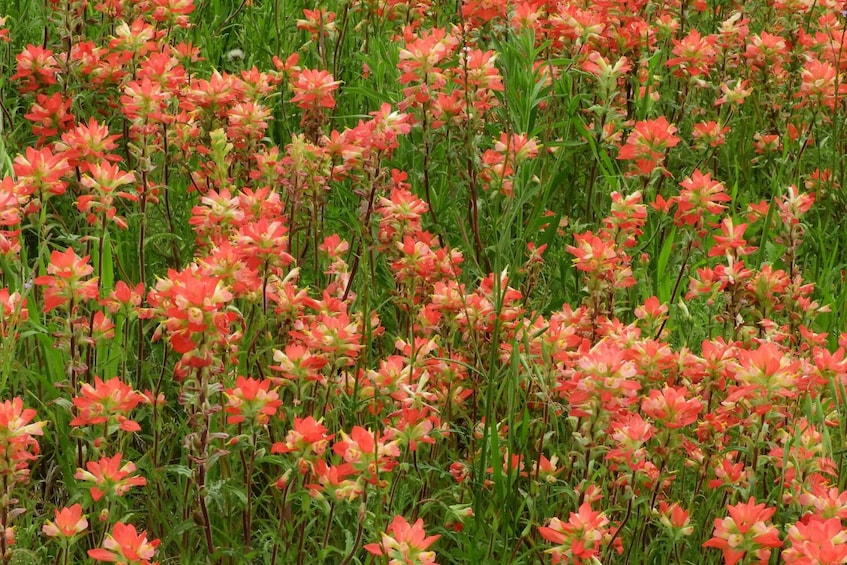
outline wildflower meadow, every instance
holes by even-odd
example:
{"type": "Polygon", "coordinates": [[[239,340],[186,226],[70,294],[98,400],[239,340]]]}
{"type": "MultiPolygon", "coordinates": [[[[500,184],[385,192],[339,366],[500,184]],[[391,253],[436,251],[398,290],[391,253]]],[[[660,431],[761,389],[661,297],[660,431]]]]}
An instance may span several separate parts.
{"type": "Polygon", "coordinates": [[[93,563],[262,565],[639,564],[847,564],[847,6],[831,0],[0,0],[0,565],[93,563]]]}

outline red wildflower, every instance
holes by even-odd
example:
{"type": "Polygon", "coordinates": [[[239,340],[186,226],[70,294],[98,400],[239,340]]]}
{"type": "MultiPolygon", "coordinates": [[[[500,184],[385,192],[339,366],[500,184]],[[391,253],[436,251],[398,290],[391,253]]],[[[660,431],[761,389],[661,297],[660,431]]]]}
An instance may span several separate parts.
{"type": "Polygon", "coordinates": [[[16,335],[13,333],[21,323],[29,319],[29,312],[26,307],[27,301],[19,292],[10,293],[7,287],[0,289],[0,337],[5,338],[16,335]]]}
{"type": "Polygon", "coordinates": [[[380,474],[392,470],[396,464],[396,459],[400,454],[397,440],[392,440],[386,435],[380,435],[360,426],[354,426],[349,435],[342,431],[340,440],[333,445],[333,452],[343,458],[345,462],[350,463],[360,472],[368,472],[370,481],[375,481],[380,474]]]}
{"type": "Polygon", "coordinates": [[[43,145],[49,138],[67,130],[74,121],[74,117],[70,110],[73,101],[71,98],[63,99],[62,94],[57,92],[49,96],[42,94],[38,94],[36,101],[32,106],[29,112],[24,117],[33,122],[32,132],[39,137],[38,146],[43,145]]]}
{"type": "Polygon", "coordinates": [[[71,172],[71,168],[67,160],[60,154],[54,154],[52,150],[46,147],[39,150],[31,147],[27,147],[24,155],[18,155],[15,159],[13,168],[18,181],[18,193],[21,197],[36,194],[43,198],[53,195],[65,194],[67,183],[63,178],[71,172]]]}
{"type": "Polygon", "coordinates": [[[571,512],[567,524],[558,518],[552,518],[547,526],[537,528],[543,538],[557,546],[544,551],[552,555],[552,561],[554,565],[559,564],[591,562],[600,558],[603,544],[610,537],[609,520],[604,513],[592,510],[590,502],[585,502],[579,508],[577,512],[571,512]]]}
{"type": "Polygon", "coordinates": [[[34,409],[24,409],[22,399],[17,397],[10,401],[6,400],[0,406],[0,476],[11,476],[12,480],[23,482],[27,479],[29,473],[28,469],[29,461],[34,460],[39,452],[39,445],[34,436],[43,436],[43,427],[48,423],[44,421],[32,423],[33,418],[37,415],[34,409]]]}
{"type": "Polygon", "coordinates": [[[726,255],[730,255],[735,258],[753,253],[757,248],[748,245],[743,236],[748,226],[747,224],[740,224],[736,226],[731,218],[724,218],[721,222],[720,226],[722,235],[714,235],[715,243],[708,252],[708,257],[714,257],[726,255]]]}
{"type": "Polygon", "coordinates": [[[301,472],[309,471],[310,462],[323,455],[330,440],[333,436],[327,434],[327,428],[320,422],[315,420],[311,415],[305,418],[295,418],[293,428],[287,434],[284,442],[278,442],[272,445],[272,453],[294,453],[300,458],[299,465],[301,472]]]}
{"type": "Polygon", "coordinates": [[[167,114],[168,103],[173,95],[164,89],[161,85],[146,77],[129,83],[123,88],[123,93],[120,100],[123,113],[131,121],[138,125],[149,121],[166,123],[172,120],[167,114]]]}
{"type": "Polygon", "coordinates": [[[270,221],[262,218],[257,221],[242,225],[234,239],[234,243],[242,259],[249,268],[258,269],[263,266],[276,268],[289,266],[295,259],[287,253],[288,245],[288,227],[281,221],[270,221]]]}
{"type": "Polygon", "coordinates": [[[714,523],[715,527],[713,537],[702,546],[722,549],[726,565],[734,565],[748,554],[759,563],[763,565],[767,563],[771,554],[771,549],[782,546],[777,528],[767,523],[776,510],[775,508],[768,508],[763,504],[755,504],[755,500],[752,496],[747,503],[740,503],[727,507],[729,517],[715,519],[714,523]]]}
{"type": "Polygon", "coordinates": [[[122,454],[118,453],[112,457],[104,456],[98,462],[90,461],[86,463],[86,470],[78,468],[74,476],[77,480],[95,483],[90,488],[90,494],[95,502],[106,496],[116,496],[120,497],[127,493],[131,487],[146,485],[146,478],[139,476],[131,476],[136,470],[135,464],[130,461],[121,466],[122,454]]]}
{"type": "Polygon", "coordinates": [[[406,38],[406,44],[399,52],[398,68],[401,72],[400,83],[404,85],[415,82],[423,83],[420,87],[411,90],[405,88],[404,93],[409,103],[412,94],[414,94],[414,102],[423,103],[429,99],[429,92],[440,90],[446,83],[446,79],[442,70],[439,65],[451,56],[459,42],[454,35],[448,33],[442,28],[435,28],[421,32],[420,36],[412,36],[406,38]]]}
{"type": "Polygon", "coordinates": [[[249,420],[254,421],[259,425],[266,425],[271,417],[282,404],[275,389],[271,389],[271,381],[267,379],[261,380],[238,376],[234,387],[226,390],[227,403],[226,412],[231,415],[226,419],[229,424],[239,424],[249,420]]]}
{"type": "Polygon", "coordinates": [[[161,540],[148,541],[145,531],[139,533],[133,525],[129,525],[118,521],[114,526],[111,533],[106,536],[101,548],[89,550],[87,555],[96,561],[115,562],[125,565],[155,565],[151,560],[155,555],[156,549],[161,540]]]}
{"type": "Polygon", "coordinates": [[[674,68],[674,74],[679,77],[697,77],[703,75],[708,76],[710,68],[714,65],[716,54],[715,45],[719,37],[715,35],[702,36],[697,29],[692,29],[686,37],[681,40],[673,40],[674,46],[673,53],[675,57],[669,59],[665,64],[669,67],[674,68]]]}
{"type": "Polygon", "coordinates": [[[435,561],[436,556],[434,551],[426,551],[432,544],[439,539],[441,535],[426,536],[422,519],[418,519],[412,526],[402,516],[396,515],[382,537],[381,542],[364,545],[364,549],[372,554],[389,558],[392,563],[407,565],[438,565],[435,561]]]}
{"type": "Polygon", "coordinates": [[[692,535],[695,526],[691,524],[689,511],[682,508],[678,503],[669,504],[662,500],[659,505],[659,517],[660,522],[671,534],[674,539],[678,539],[682,537],[692,535]]]}
{"type": "Polygon", "coordinates": [[[604,97],[608,97],[614,92],[618,85],[618,79],[630,71],[632,67],[627,57],[621,57],[612,65],[599,51],[592,51],[582,65],[583,70],[597,77],[599,83],[601,88],[601,92],[604,97]]]}
{"type": "Polygon", "coordinates": [[[138,200],[138,195],[129,192],[116,190],[120,187],[134,183],[135,177],[132,172],[121,171],[116,165],[106,162],[89,165],[87,173],[83,174],[80,180],[80,185],[88,190],[87,194],[80,195],[76,202],[77,207],[80,212],[86,214],[86,218],[89,224],[104,226],[107,220],[112,220],[120,229],[126,229],[128,225],[125,219],[117,214],[117,210],[114,204],[116,196],[125,200],[134,201],[138,200]]]}
{"type": "Polygon", "coordinates": [[[188,14],[192,13],[195,8],[193,0],[152,0],[153,7],[152,16],[154,21],[165,24],[167,26],[176,26],[185,28],[189,27],[189,21],[188,14]]]}
{"type": "Polygon", "coordinates": [[[112,162],[120,161],[121,157],[110,152],[118,147],[116,142],[121,136],[116,134],[110,135],[108,126],[99,123],[91,117],[87,124],[80,124],[62,134],[61,141],[56,143],[55,148],[61,151],[63,156],[67,159],[72,166],[81,166],[85,171],[90,166],[98,164],[104,160],[112,162]]]}
{"type": "Polygon", "coordinates": [[[305,69],[298,73],[295,82],[290,85],[295,96],[290,100],[304,110],[315,110],[319,108],[325,108],[330,109],[335,107],[335,101],[332,94],[342,82],[334,80],[331,74],[324,70],[315,70],[305,69]]]}
{"type": "Polygon", "coordinates": [[[51,50],[30,44],[16,56],[17,64],[17,70],[10,80],[22,80],[20,88],[23,92],[30,92],[49,85],[56,84],[59,65],[51,50]]]}
{"type": "Polygon", "coordinates": [[[649,396],[642,401],[641,408],[645,414],[659,421],[666,427],[670,429],[680,428],[695,423],[703,407],[701,402],[697,397],[688,401],[685,397],[686,389],[682,387],[666,387],[659,391],[654,389],[650,391],[649,396]]]}
{"type": "Polygon", "coordinates": [[[93,272],[93,268],[88,262],[90,256],[78,257],[71,247],[62,252],[56,251],[51,252],[50,263],[47,268],[47,275],[34,278],[34,284],[45,286],[44,293],[44,312],[49,312],[55,308],[70,302],[72,308],[77,304],[79,299],[96,299],[98,295],[98,278],[94,277],[87,280],[82,280],[93,272]]]}
{"type": "Polygon", "coordinates": [[[223,282],[219,278],[207,275],[195,267],[190,267],[180,272],[170,270],[166,279],[159,280],[156,286],[148,295],[148,301],[156,315],[163,320],[158,332],[166,329],[172,346],[177,353],[183,354],[183,361],[202,364],[210,362],[211,349],[222,342],[225,338],[232,338],[229,328],[236,315],[223,309],[233,297],[223,282]]]}
{"type": "Polygon", "coordinates": [[[745,485],[750,474],[746,469],[743,461],[733,463],[738,453],[733,451],[726,454],[714,467],[715,479],[709,481],[708,487],[712,489],[723,486],[732,487],[741,487],[745,485]]]}
{"type": "Polygon", "coordinates": [[[699,169],[695,169],[691,176],[683,180],[680,185],[683,189],[678,197],[673,199],[677,204],[677,210],[674,221],[677,225],[702,226],[703,214],[718,215],[727,207],[721,203],[730,201],[731,197],[725,193],[725,186],[718,181],[712,179],[710,173],[703,174],[699,169]]]}
{"type": "Polygon", "coordinates": [[[109,433],[116,428],[129,432],[136,432],[141,430],[140,426],[126,416],[141,403],[146,403],[145,397],[115,377],[104,382],[99,377],[95,377],[94,387],[87,383],[82,384],[80,396],[74,398],[73,403],[79,412],[77,416],[71,420],[70,426],[82,426],[102,424],[107,424],[109,433]]]}
{"type": "Polygon", "coordinates": [[[337,16],[335,12],[329,12],[321,8],[312,10],[307,8],[302,10],[306,19],[298,19],[296,22],[297,29],[306,31],[310,34],[312,42],[316,40],[321,36],[328,35],[335,32],[336,28],[335,20],[337,16]]]}
{"type": "Polygon", "coordinates": [[[725,136],[730,130],[730,126],[723,126],[719,122],[711,121],[697,122],[692,129],[692,136],[697,146],[702,147],[706,145],[713,148],[724,145],[726,141],[725,136]]]}
{"type": "Polygon", "coordinates": [[[649,175],[658,165],[663,158],[666,150],[676,146],[680,140],[675,134],[678,129],[663,116],[656,119],[641,121],[636,123],[632,132],[627,139],[626,144],[620,149],[617,159],[622,160],[635,160],[638,172],[643,175],[649,175]]]}
{"type": "Polygon", "coordinates": [[[82,512],[82,508],[80,504],[71,505],[73,506],[55,510],[55,522],[47,520],[42,529],[43,533],[49,537],[59,537],[70,540],[85,530],[88,526],[88,522],[82,512]]]}
{"type": "Polygon", "coordinates": [[[847,563],[847,532],[844,528],[840,519],[836,518],[824,519],[818,516],[813,516],[807,520],[801,520],[789,527],[787,533],[791,546],[783,551],[781,555],[787,565],[842,564],[847,563]]]}

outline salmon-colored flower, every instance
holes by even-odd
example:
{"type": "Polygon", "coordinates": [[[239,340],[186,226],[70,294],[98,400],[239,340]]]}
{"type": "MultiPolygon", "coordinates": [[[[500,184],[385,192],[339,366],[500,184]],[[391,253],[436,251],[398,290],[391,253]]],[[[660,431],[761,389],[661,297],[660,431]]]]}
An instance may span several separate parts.
{"type": "Polygon", "coordinates": [[[697,29],[692,29],[686,37],[681,40],[673,40],[674,45],[673,54],[676,56],[667,60],[666,65],[674,69],[674,74],[679,77],[697,77],[703,75],[708,76],[717,54],[715,46],[718,39],[717,35],[702,36],[697,29]]]}
{"type": "Polygon", "coordinates": [[[781,555],[786,565],[843,564],[847,563],[847,533],[840,519],[836,518],[824,519],[818,516],[812,516],[797,522],[789,527],[787,533],[791,546],[783,551],[781,555]]]}
{"type": "Polygon", "coordinates": [[[638,172],[643,175],[649,175],[660,163],[666,151],[679,143],[680,139],[675,135],[677,128],[668,121],[663,115],[658,118],[636,122],[633,130],[620,150],[617,159],[622,160],[634,160],[638,172]]]}
{"type": "Polygon", "coordinates": [[[61,141],[55,144],[55,148],[62,151],[63,157],[67,159],[71,166],[78,166],[88,171],[88,167],[102,163],[103,161],[116,162],[121,161],[121,157],[111,152],[118,147],[116,142],[121,136],[117,134],[110,134],[108,126],[98,123],[94,118],[90,118],[87,124],[82,123],[62,134],[61,141]]]}
{"type": "Polygon", "coordinates": [[[303,9],[304,19],[298,19],[296,22],[297,29],[306,31],[310,34],[312,42],[323,36],[327,36],[333,34],[336,30],[336,26],[335,22],[337,14],[321,8],[312,10],[313,9],[303,9]]]}
{"type": "Polygon", "coordinates": [[[88,522],[83,514],[81,505],[77,503],[69,507],[55,510],[55,521],[47,520],[42,529],[43,533],[50,537],[59,537],[70,540],[85,530],[88,526],[88,522]]]}
{"type": "Polygon", "coordinates": [[[28,468],[29,462],[35,459],[40,451],[38,442],[34,436],[43,436],[43,428],[47,422],[31,422],[36,415],[36,411],[32,409],[24,409],[22,399],[18,397],[0,403],[0,476],[11,477],[12,481],[25,482],[28,478],[29,472],[28,468]]]}
{"type": "Polygon", "coordinates": [[[10,80],[22,80],[20,88],[24,92],[31,92],[45,86],[56,84],[59,70],[59,64],[51,50],[30,44],[16,56],[17,64],[17,70],[10,80]]]}
{"type": "Polygon", "coordinates": [[[669,429],[675,429],[690,425],[697,421],[698,416],[703,406],[699,399],[686,399],[686,391],[684,387],[666,387],[660,391],[655,389],[650,391],[649,396],[642,401],[641,408],[644,413],[660,422],[669,429]]]}
{"type": "Polygon", "coordinates": [[[328,429],[320,422],[315,420],[311,415],[305,418],[295,418],[293,428],[288,432],[284,441],[273,444],[271,453],[293,453],[299,457],[298,466],[301,472],[306,472],[310,470],[312,462],[324,453],[332,435],[326,433],[328,429]]]}
{"type": "Polygon", "coordinates": [[[690,512],[684,509],[677,503],[669,504],[662,500],[659,505],[659,518],[660,522],[669,532],[674,539],[678,539],[690,535],[694,532],[694,527],[691,523],[690,512]]]}
{"type": "Polygon", "coordinates": [[[735,258],[753,253],[757,247],[749,246],[743,236],[748,226],[747,224],[742,224],[736,225],[731,218],[724,218],[720,225],[721,231],[721,235],[714,235],[715,243],[708,252],[708,257],[713,257],[727,255],[731,255],[735,258]]]}
{"type": "Polygon", "coordinates": [[[50,262],[47,268],[47,275],[36,277],[34,283],[45,287],[43,312],[48,312],[69,302],[73,305],[77,304],[80,299],[96,299],[98,294],[98,285],[99,281],[97,277],[84,280],[88,276],[93,273],[93,268],[89,263],[89,256],[78,257],[71,247],[62,252],[56,251],[51,252],[50,262]]]}
{"type": "Polygon", "coordinates": [[[83,426],[105,424],[112,430],[116,428],[129,432],[136,432],[141,430],[140,426],[126,416],[141,403],[146,402],[146,398],[116,377],[103,382],[99,377],[95,377],[94,387],[87,383],[82,384],[80,395],[72,400],[79,414],[69,422],[71,426],[83,426]]]}
{"type": "Polygon", "coordinates": [[[86,463],[86,470],[78,468],[74,476],[78,480],[93,483],[89,490],[94,501],[98,501],[105,496],[124,496],[132,487],[147,485],[144,477],[131,475],[137,470],[135,464],[129,461],[122,465],[122,454],[118,453],[112,457],[105,456],[98,461],[90,461],[86,463]]]}
{"type": "Polygon", "coordinates": [[[88,556],[96,561],[113,562],[125,565],[156,565],[151,561],[155,556],[156,550],[161,540],[148,541],[145,531],[139,533],[133,525],[117,522],[114,526],[111,533],[106,536],[101,548],[93,549],[88,551],[88,556]]]}
{"type": "Polygon", "coordinates": [[[106,162],[87,166],[88,172],[82,175],[79,184],[89,192],[79,196],[76,202],[77,207],[80,212],[86,215],[86,219],[90,225],[104,224],[107,219],[113,222],[120,228],[125,230],[128,226],[127,221],[122,217],[117,215],[117,210],[115,206],[116,197],[126,200],[133,201],[138,200],[138,196],[132,193],[116,189],[134,183],[135,177],[132,172],[122,171],[114,164],[106,162]]]}
{"type": "Polygon", "coordinates": [[[305,69],[298,73],[296,80],[291,85],[291,89],[296,95],[290,100],[304,110],[315,110],[319,108],[331,109],[335,107],[335,101],[333,94],[342,82],[336,81],[328,71],[305,69]]]}
{"type": "Polygon", "coordinates": [[[432,544],[439,539],[441,535],[426,536],[423,520],[419,519],[411,526],[403,517],[398,515],[394,517],[386,532],[382,534],[381,542],[364,545],[364,549],[373,554],[389,558],[389,563],[400,565],[438,565],[435,561],[436,555],[434,551],[426,551],[432,544]]]}
{"type": "Polygon", "coordinates": [[[354,426],[349,435],[342,431],[340,440],[333,445],[333,451],[346,462],[352,464],[357,471],[368,474],[367,479],[372,482],[377,481],[379,476],[384,473],[389,472],[396,466],[400,451],[398,445],[399,441],[391,439],[386,433],[381,435],[359,426],[354,426]]]}
{"type": "Polygon", "coordinates": [[[571,512],[568,521],[564,522],[558,518],[552,518],[547,526],[539,527],[538,532],[543,538],[556,546],[546,550],[552,557],[552,564],[589,563],[599,558],[605,541],[609,539],[609,520],[603,512],[593,510],[589,502],[585,502],[579,508],[577,512],[571,512]]]}
{"type": "Polygon", "coordinates": [[[279,398],[275,388],[271,389],[271,381],[267,379],[261,380],[239,376],[236,380],[235,387],[226,390],[227,403],[226,412],[231,415],[226,419],[229,424],[238,424],[249,420],[259,425],[266,425],[282,403],[279,398]]]}
{"type": "Polygon", "coordinates": [[[27,147],[24,154],[19,155],[15,158],[13,167],[18,183],[16,190],[20,196],[30,196],[35,194],[42,198],[46,198],[53,195],[60,195],[65,193],[68,182],[63,178],[71,172],[71,168],[66,158],[60,154],[56,154],[48,147],[38,149],[27,147]]]}
{"type": "Polygon", "coordinates": [[[225,306],[233,297],[227,286],[220,278],[206,274],[195,265],[180,272],[169,270],[167,278],[159,280],[155,287],[148,295],[147,299],[155,314],[162,322],[157,334],[166,329],[172,347],[178,353],[183,354],[182,362],[194,366],[202,366],[211,362],[211,355],[215,346],[219,345],[226,339],[232,339],[230,324],[238,317],[234,312],[225,310],[225,306]]]}
{"type": "Polygon", "coordinates": [[[49,96],[42,94],[38,95],[36,101],[32,106],[29,112],[24,117],[33,122],[32,133],[39,136],[38,146],[44,145],[47,139],[67,130],[74,121],[74,116],[70,110],[73,100],[70,98],[64,99],[61,93],[57,92],[49,96]]]}
{"type": "Polygon", "coordinates": [[[734,565],[748,555],[757,562],[763,565],[767,563],[771,554],[771,549],[782,546],[777,527],[767,523],[777,509],[767,508],[765,504],[755,504],[755,500],[752,496],[747,503],[740,503],[727,507],[729,517],[715,519],[713,537],[702,546],[722,549],[726,565],[734,565]]]}

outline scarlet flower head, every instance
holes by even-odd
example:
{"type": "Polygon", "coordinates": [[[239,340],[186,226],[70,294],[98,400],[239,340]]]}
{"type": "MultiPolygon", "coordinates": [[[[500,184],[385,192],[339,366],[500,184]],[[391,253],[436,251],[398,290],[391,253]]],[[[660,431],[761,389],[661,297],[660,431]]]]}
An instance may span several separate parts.
{"type": "Polygon", "coordinates": [[[306,31],[310,34],[312,42],[316,40],[321,36],[329,36],[335,33],[336,29],[335,21],[337,16],[335,12],[329,12],[324,9],[321,8],[313,10],[304,8],[303,13],[306,19],[298,19],[296,22],[297,29],[306,31]]]}
{"type": "Polygon", "coordinates": [[[396,466],[396,459],[400,454],[397,440],[392,440],[385,434],[380,435],[360,426],[354,426],[349,435],[342,431],[340,440],[333,445],[333,451],[348,463],[352,464],[357,471],[367,473],[371,482],[376,481],[379,475],[392,469],[396,466]]]}
{"type": "Polygon", "coordinates": [[[661,422],[666,427],[670,429],[677,429],[695,423],[702,408],[702,402],[697,398],[686,400],[686,389],[682,387],[666,387],[661,390],[651,390],[648,398],[643,399],[641,406],[643,413],[661,422]]]}
{"type": "Polygon", "coordinates": [[[336,81],[328,71],[305,69],[298,73],[295,82],[289,86],[296,95],[290,100],[304,110],[330,109],[335,107],[334,92],[342,82],[336,81]]]}
{"type": "Polygon", "coordinates": [[[179,272],[170,269],[167,278],[158,280],[155,288],[148,294],[148,301],[152,308],[154,315],[163,320],[158,332],[167,331],[172,346],[177,353],[183,354],[183,362],[201,364],[210,362],[210,356],[214,347],[222,344],[226,338],[230,337],[230,325],[237,315],[224,309],[226,305],[233,298],[225,283],[220,278],[208,275],[195,266],[179,272]]]}
{"type": "Polygon", "coordinates": [[[684,509],[677,503],[669,504],[665,501],[661,501],[659,507],[660,522],[671,534],[675,539],[691,535],[694,531],[694,527],[691,523],[689,511],[684,509]]]}
{"type": "Polygon", "coordinates": [[[121,99],[121,108],[125,116],[134,124],[143,128],[149,122],[169,123],[173,119],[168,113],[168,105],[172,95],[169,91],[165,90],[160,84],[152,81],[148,76],[140,80],[132,81],[123,87],[121,99]]]}
{"type": "Polygon", "coordinates": [[[592,51],[582,65],[583,70],[595,76],[599,81],[603,95],[608,96],[616,90],[618,84],[618,80],[632,69],[632,67],[627,57],[621,57],[613,64],[608,61],[599,51],[592,51]]]}
{"type": "Polygon", "coordinates": [[[762,563],[766,563],[770,557],[772,548],[782,547],[777,527],[767,523],[777,509],[768,508],[763,504],[755,504],[755,499],[751,496],[747,503],[742,502],[732,506],[726,506],[730,516],[715,519],[714,523],[715,527],[713,537],[702,546],[722,549],[726,565],[734,565],[748,555],[762,563]]]}
{"type": "Polygon", "coordinates": [[[111,162],[121,161],[121,157],[110,152],[118,147],[116,141],[122,137],[118,134],[110,135],[108,126],[98,123],[94,118],[90,118],[87,124],[80,124],[62,134],[61,141],[55,144],[56,149],[62,151],[62,154],[72,166],[81,166],[85,171],[89,167],[100,163],[104,160],[111,162]]]}
{"type": "Polygon", "coordinates": [[[136,313],[142,302],[145,288],[143,283],[139,283],[132,289],[128,284],[121,280],[116,283],[113,291],[111,291],[107,298],[101,300],[101,304],[112,314],[122,311],[128,314],[132,313],[136,313]]]}
{"type": "Polygon", "coordinates": [[[233,242],[241,258],[250,269],[257,269],[265,265],[276,268],[286,267],[295,260],[288,252],[288,227],[281,221],[269,221],[264,217],[257,221],[244,224],[235,237],[233,242]]]}
{"type": "Polygon", "coordinates": [[[96,376],[94,386],[87,383],[83,384],[79,396],[73,399],[73,403],[80,413],[70,422],[70,426],[82,426],[106,424],[109,432],[118,428],[128,432],[138,432],[141,428],[137,423],[127,417],[130,412],[136,408],[138,404],[146,402],[146,398],[140,393],[135,391],[116,377],[104,382],[96,376]]]}
{"type": "Polygon", "coordinates": [[[680,139],[676,136],[677,128],[669,122],[663,115],[658,118],[641,121],[636,123],[624,146],[620,149],[617,160],[634,160],[638,173],[645,175],[651,174],[663,158],[666,151],[679,143],[680,139]]]}
{"type": "Polygon", "coordinates": [[[847,563],[847,534],[840,519],[834,518],[825,519],[814,515],[807,520],[801,520],[790,526],[787,533],[791,546],[782,551],[781,557],[787,565],[811,565],[817,563],[827,563],[840,564],[847,563]]]}
{"type": "Polygon", "coordinates": [[[7,400],[0,404],[0,444],[27,444],[32,440],[32,436],[43,436],[43,428],[46,424],[46,421],[30,423],[36,415],[35,409],[24,409],[22,399],[17,397],[12,400],[7,400]]]}
{"type": "Polygon", "coordinates": [[[715,148],[726,143],[726,134],[730,132],[730,127],[712,120],[695,123],[692,129],[692,136],[695,142],[695,146],[700,147],[709,146],[707,147],[715,148]]]}
{"type": "Polygon", "coordinates": [[[731,218],[724,218],[721,222],[720,226],[721,230],[721,235],[714,235],[715,243],[708,252],[708,257],[716,257],[726,255],[735,258],[753,253],[757,248],[753,246],[748,246],[746,241],[743,236],[749,224],[744,223],[736,225],[731,218]]]}
{"type": "Polygon", "coordinates": [[[31,422],[36,415],[36,411],[32,409],[24,409],[22,399],[17,397],[11,400],[7,400],[0,404],[0,475],[11,477],[11,481],[26,482],[29,473],[28,466],[30,461],[34,460],[40,451],[39,445],[34,436],[43,436],[43,428],[47,422],[31,422]]]}
{"type": "Polygon", "coordinates": [[[390,563],[400,565],[439,565],[435,562],[436,556],[435,552],[426,550],[439,539],[441,535],[426,536],[423,520],[419,519],[411,526],[404,517],[397,515],[393,519],[386,532],[382,534],[381,542],[364,545],[364,549],[374,555],[388,557],[390,563]]]}
{"type": "Polygon", "coordinates": [[[673,222],[679,226],[702,226],[704,214],[718,215],[727,207],[722,203],[731,201],[731,197],[725,193],[725,186],[718,181],[712,179],[710,173],[703,173],[697,168],[690,177],[683,180],[680,185],[683,189],[678,196],[672,199],[677,205],[677,211],[673,222]]]}
{"type": "Polygon", "coordinates": [[[121,171],[116,165],[107,162],[94,164],[87,167],[88,171],[80,178],[80,185],[88,190],[87,194],[80,195],[76,202],[78,210],[86,215],[87,222],[92,225],[104,224],[106,220],[112,220],[120,229],[126,229],[128,225],[125,219],[117,215],[117,210],[114,205],[116,197],[135,202],[139,197],[132,193],[116,189],[134,183],[135,177],[132,172],[121,171]]]}
{"type": "Polygon", "coordinates": [[[679,77],[697,77],[701,75],[708,76],[710,69],[714,64],[717,52],[715,46],[719,36],[714,35],[702,36],[697,29],[692,29],[686,37],[681,40],[673,40],[674,46],[673,52],[675,56],[666,62],[667,66],[675,69],[674,74],[679,77]]]}
{"type": "Polygon", "coordinates": [[[122,465],[122,454],[118,453],[112,457],[104,456],[98,461],[90,461],[86,463],[86,470],[78,468],[74,476],[78,480],[93,483],[90,489],[90,494],[95,502],[106,496],[116,496],[120,497],[127,493],[131,487],[146,485],[146,478],[139,476],[132,476],[136,469],[135,463],[129,461],[122,465]]]}
{"type": "Polygon", "coordinates": [[[589,563],[599,558],[603,545],[610,538],[609,527],[609,520],[604,513],[592,509],[590,502],[585,502],[579,508],[577,512],[571,512],[567,523],[555,517],[551,519],[547,526],[539,527],[538,531],[542,538],[557,545],[545,551],[551,555],[553,564],[584,563],[589,563]]]}
{"type": "Polygon", "coordinates": [[[56,154],[48,147],[38,149],[27,147],[24,155],[18,155],[14,161],[13,169],[18,181],[17,191],[20,196],[28,196],[35,195],[45,199],[50,196],[64,194],[68,184],[64,177],[71,173],[71,168],[66,158],[60,154],[56,154]]]}
{"type": "Polygon", "coordinates": [[[17,70],[10,80],[21,80],[23,85],[19,86],[23,92],[31,92],[50,85],[56,84],[59,70],[59,64],[52,51],[30,44],[16,56],[17,64],[17,70]]]}
{"type": "Polygon", "coordinates": [[[81,505],[77,503],[69,507],[55,510],[55,521],[47,520],[42,529],[43,533],[49,537],[58,537],[67,540],[72,540],[89,526],[86,518],[83,514],[81,505]]]}
{"type": "Polygon", "coordinates": [[[315,420],[311,415],[305,418],[295,418],[293,428],[287,434],[284,442],[277,442],[272,447],[272,453],[296,453],[300,459],[300,468],[304,471],[309,469],[309,462],[323,455],[330,440],[333,436],[326,433],[328,429],[320,422],[315,420]]]}
{"type": "Polygon", "coordinates": [[[85,280],[83,279],[93,273],[93,268],[89,263],[89,256],[78,257],[71,247],[62,252],[54,250],[51,254],[50,262],[47,268],[47,275],[36,277],[34,283],[45,287],[44,292],[44,312],[48,312],[69,302],[74,306],[78,303],[79,299],[97,299],[99,279],[95,277],[85,280]]]}
{"type": "Polygon", "coordinates": [[[192,0],[153,0],[153,9],[152,16],[154,21],[164,24],[168,27],[173,26],[187,28],[191,25],[188,16],[196,9],[192,0]]]}
{"type": "Polygon", "coordinates": [[[271,389],[271,383],[269,379],[260,380],[238,376],[234,387],[226,390],[227,403],[226,412],[231,415],[226,419],[229,424],[239,424],[249,420],[261,426],[268,423],[270,416],[274,415],[282,403],[279,398],[275,388],[271,389]]]}
{"type": "Polygon", "coordinates": [[[32,132],[40,137],[36,145],[41,146],[50,138],[67,130],[74,121],[74,117],[70,110],[73,101],[70,97],[64,100],[61,93],[57,92],[49,96],[42,94],[38,94],[36,101],[32,106],[29,112],[24,117],[33,122],[32,132]]]}
{"type": "Polygon", "coordinates": [[[18,292],[10,293],[7,287],[0,289],[0,337],[7,338],[12,336],[21,323],[29,319],[29,312],[26,306],[28,301],[18,292]]]}
{"type": "Polygon", "coordinates": [[[160,540],[148,541],[145,531],[139,533],[133,525],[117,522],[114,526],[111,533],[106,536],[101,548],[93,549],[88,551],[88,556],[96,561],[115,562],[125,565],[156,565],[152,560],[155,556],[160,540]]]}

